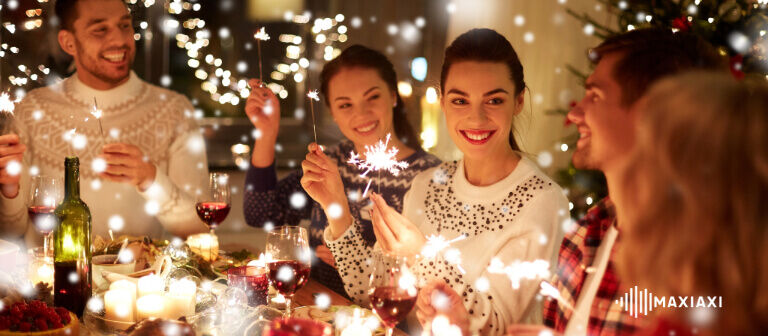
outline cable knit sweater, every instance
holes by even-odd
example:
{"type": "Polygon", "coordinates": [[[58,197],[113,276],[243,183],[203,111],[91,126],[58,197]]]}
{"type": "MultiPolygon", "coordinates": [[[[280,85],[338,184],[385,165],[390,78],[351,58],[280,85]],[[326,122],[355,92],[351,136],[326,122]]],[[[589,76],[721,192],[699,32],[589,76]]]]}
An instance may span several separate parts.
{"type": "Polygon", "coordinates": [[[30,173],[64,178],[64,156],[75,153],[80,159],[81,198],[89,205],[92,216],[93,233],[107,237],[110,221],[115,228],[123,227],[114,234],[162,236],[164,230],[177,237],[206,231],[206,226],[196,217],[194,192],[207,189],[208,171],[204,140],[191,117],[193,108],[188,99],[180,94],[146,83],[132,73],[127,82],[114,89],[102,91],[93,89],[80,82],[76,74],[55,85],[32,90],[17,106],[15,112],[22,142],[27,146],[20,195],[13,199],[3,199],[0,205],[1,224],[6,231],[23,232],[28,226],[26,203],[28,196],[30,173]],[[132,185],[110,182],[99,178],[92,168],[93,159],[99,155],[104,143],[128,143],[140,148],[148,160],[155,164],[157,171],[154,183],[143,193],[132,185]],[[78,151],[64,139],[67,132],[76,128],[76,134],[85,136],[86,146],[78,151]],[[104,134],[102,139],[98,121],[90,114],[95,97],[103,113],[102,120],[104,134]]]}
{"type": "MultiPolygon", "coordinates": [[[[562,235],[560,229],[562,221],[567,215],[567,201],[561,189],[529,160],[523,157],[513,172],[502,180],[490,186],[480,187],[470,184],[464,175],[463,161],[448,162],[419,174],[413,181],[411,188],[404,198],[403,214],[426,235],[441,235],[449,240],[465,234],[467,238],[450,245],[461,252],[462,263],[448,262],[441,253],[433,258],[424,258],[412,267],[422,283],[442,279],[464,298],[464,305],[470,314],[471,330],[484,335],[502,335],[508,324],[540,320],[540,305],[534,298],[538,290],[538,281],[523,280],[516,290],[506,275],[490,274],[487,269],[492,259],[497,258],[506,265],[516,261],[532,261],[542,259],[553,265],[562,235]],[[481,277],[487,279],[490,286],[477,286],[476,281],[481,277]]],[[[348,294],[361,304],[368,303],[368,278],[372,270],[370,261],[374,248],[365,245],[358,225],[352,225],[341,237],[332,241],[327,229],[324,238],[335,257],[348,294]]]]}

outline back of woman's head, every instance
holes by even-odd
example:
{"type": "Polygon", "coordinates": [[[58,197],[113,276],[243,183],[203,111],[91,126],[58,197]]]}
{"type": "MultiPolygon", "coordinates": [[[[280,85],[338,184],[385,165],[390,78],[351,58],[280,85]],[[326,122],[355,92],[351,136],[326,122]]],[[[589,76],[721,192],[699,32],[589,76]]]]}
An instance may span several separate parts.
{"type": "Polygon", "coordinates": [[[397,89],[397,76],[393,64],[389,61],[385,55],[373,49],[360,45],[352,45],[346,49],[337,57],[325,64],[320,75],[320,79],[321,83],[320,92],[326,97],[325,101],[327,106],[329,105],[329,86],[332,78],[343,70],[355,68],[370,69],[375,70],[378,75],[386,84],[389,90],[395,94],[396,100],[396,104],[393,110],[393,121],[395,134],[412,148],[419,148],[419,142],[413,128],[408,121],[405,109],[405,105],[400,96],[397,89]]]}
{"type": "Polygon", "coordinates": [[[698,72],[672,77],[654,85],[638,106],[638,127],[636,148],[623,179],[622,205],[632,205],[620,222],[623,231],[620,270],[629,284],[645,286],[659,295],[723,296],[723,308],[714,310],[713,330],[725,334],[753,334],[768,326],[768,246],[768,108],[768,85],[763,82],[736,82],[729,75],[698,72]]]}
{"type": "MultiPolygon", "coordinates": [[[[467,61],[501,63],[505,64],[509,71],[510,79],[514,85],[515,89],[514,96],[521,94],[526,87],[524,79],[523,67],[516,52],[509,41],[505,37],[494,30],[482,28],[476,28],[468,31],[457,37],[445,51],[441,74],[440,82],[441,92],[445,92],[445,85],[452,65],[459,62],[467,61]]],[[[509,141],[513,150],[521,150],[514,138],[513,131],[509,136],[509,141]]]]}

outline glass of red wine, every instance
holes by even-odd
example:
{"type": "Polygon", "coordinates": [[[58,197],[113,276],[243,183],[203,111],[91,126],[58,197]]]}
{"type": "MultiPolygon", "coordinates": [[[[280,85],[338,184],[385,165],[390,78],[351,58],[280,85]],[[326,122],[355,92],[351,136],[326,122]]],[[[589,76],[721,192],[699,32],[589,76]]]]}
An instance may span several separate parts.
{"type": "Polygon", "coordinates": [[[231,194],[229,182],[229,175],[225,173],[214,172],[209,175],[209,186],[208,190],[199,195],[196,205],[196,210],[199,217],[210,229],[210,233],[213,235],[215,230],[227,216],[231,207],[231,194]]]}
{"type": "Polygon", "coordinates": [[[63,198],[63,184],[61,179],[48,176],[35,176],[31,178],[31,187],[29,196],[28,211],[29,217],[38,232],[44,236],[44,257],[48,258],[51,254],[53,246],[52,242],[53,234],[52,234],[57,222],[54,212],[56,208],[61,202],[63,198]]]}
{"type": "Polygon", "coordinates": [[[415,275],[408,269],[408,261],[406,257],[387,254],[383,252],[374,255],[374,269],[370,278],[369,295],[372,309],[380,319],[382,323],[387,329],[387,336],[391,336],[396,325],[407,316],[414,306],[418,295],[417,280],[415,275]]]}
{"type": "Polygon", "coordinates": [[[307,230],[302,227],[294,226],[283,226],[267,234],[266,243],[266,252],[271,258],[267,265],[269,270],[269,277],[272,285],[286,300],[286,306],[285,317],[290,316],[291,304],[292,298],[295,292],[302,288],[308,280],[310,275],[311,255],[308,238],[307,230]]]}

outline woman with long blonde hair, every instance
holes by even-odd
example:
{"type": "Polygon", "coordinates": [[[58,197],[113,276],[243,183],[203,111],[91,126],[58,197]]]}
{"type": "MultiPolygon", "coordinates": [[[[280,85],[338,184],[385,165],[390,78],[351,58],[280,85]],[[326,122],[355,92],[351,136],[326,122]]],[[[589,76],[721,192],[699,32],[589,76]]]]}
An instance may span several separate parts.
{"type": "Polygon", "coordinates": [[[623,232],[618,267],[627,284],[647,289],[659,297],[693,297],[687,308],[656,308],[656,321],[647,334],[668,335],[673,329],[677,335],[757,335],[768,330],[768,86],[763,80],[737,82],[725,74],[690,73],[663,80],[655,85],[638,105],[637,133],[635,151],[618,176],[606,176],[615,181],[612,193],[623,232]],[[718,305],[701,307],[698,297],[717,297],[718,305]]]}

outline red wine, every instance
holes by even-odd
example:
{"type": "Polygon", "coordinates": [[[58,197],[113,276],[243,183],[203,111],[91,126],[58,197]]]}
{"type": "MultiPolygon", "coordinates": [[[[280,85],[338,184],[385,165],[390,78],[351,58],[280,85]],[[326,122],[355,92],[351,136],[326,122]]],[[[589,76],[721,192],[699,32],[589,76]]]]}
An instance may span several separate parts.
{"type": "Polygon", "coordinates": [[[417,296],[410,296],[401,289],[394,287],[376,287],[370,297],[372,308],[386,326],[391,327],[395,327],[399,321],[405,318],[412,309],[416,301],[417,296]]]}
{"type": "Polygon", "coordinates": [[[200,219],[207,224],[210,228],[215,229],[227,216],[230,210],[230,205],[226,203],[222,202],[198,202],[196,206],[197,213],[200,219]]]}
{"type": "Polygon", "coordinates": [[[228,274],[228,286],[240,288],[244,290],[248,299],[249,306],[254,307],[267,304],[269,284],[268,274],[261,267],[245,266],[238,267],[229,269],[228,274]]]}
{"type": "Polygon", "coordinates": [[[54,306],[59,307],[63,307],[79,316],[83,314],[87,301],[91,296],[91,287],[90,282],[83,278],[91,274],[85,270],[79,270],[76,261],[69,261],[67,262],[54,262],[54,306]]]}
{"type": "Polygon", "coordinates": [[[39,233],[46,234],[52,232],[55,227],[56,223],[56,218],[54,212],[56,207],[42,206],[30,206],[28,209],[29,216],[36,228],[39,233]]]}
{"type": "Polygon", "coordinates": [[[270,281],[277,291],[284,295],[292,295],[306,283],[310,274],[310,266],[306,265],[294,260],[290,260],[286,261],[277,261],[268,263],[270,281]]]}

